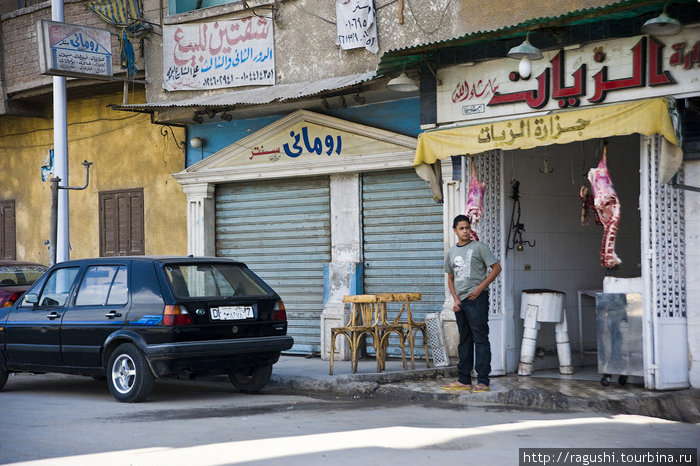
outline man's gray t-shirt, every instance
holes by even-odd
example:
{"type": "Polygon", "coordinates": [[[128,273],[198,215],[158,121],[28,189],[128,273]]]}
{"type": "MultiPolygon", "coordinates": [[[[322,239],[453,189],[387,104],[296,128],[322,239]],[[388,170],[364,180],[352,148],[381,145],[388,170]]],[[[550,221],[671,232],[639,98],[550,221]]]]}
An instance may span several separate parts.
{"type": "Polygon", "coordinates": [[[454,275],[454,279],[455,289],[460,300],[464,300],[487,276],[487,269],[497,263],[498,261],[486,245],[480,241],[472,240],[468,244],[461,246],[452,246],[446,254],[443,272],[454,275]]]}

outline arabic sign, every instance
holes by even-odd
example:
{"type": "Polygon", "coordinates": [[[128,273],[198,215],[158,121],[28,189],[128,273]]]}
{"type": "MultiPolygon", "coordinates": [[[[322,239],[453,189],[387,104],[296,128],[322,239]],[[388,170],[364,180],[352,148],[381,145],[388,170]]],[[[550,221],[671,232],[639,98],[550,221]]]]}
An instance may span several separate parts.
{"type": "Polygon", "coordinates": [[[273,23],[270,18],[256,16],[242,19],[195,24],[182,24],[174,26],[163,26],[163,88],[169,90],[211,89],[255,85],[275,85],[275,73],[273,23]]]}
{"type": "Polygon", "coordinates": [[[108,30],[64,23],[43,20],[37,23],[40,64],[40,72],[44,74],[83,77],[112,77],[112,62],[110,34],[108,30]]]}
{"type": "Polygon", "coordinates": [[[489,61],[472,66],[459,65],[440,70],[437,103],[437,121],[443,123],[524,114],[539,110],[552,110],[670,95],[676,95],[700,91],[700,31],[696,28],[684,28],[684,32],[669,37],[659,38],[643,36],[605,41],[570,50],[563,49],[544,52],[542,60],[532,62],[532,77],[523,80],[517,73],[518,61],[510,58],[489,61]]]}
{"type": "Polygon", "coordinates": [[[479,154],[492,149],[524,149],[553,144],[564,144],[576,141],[637,133],[647,135],[660,134],[673,145],[678,143],[666,100],[662,98],[651,99],[618,104],[592,107],[573,111],[564,111],[554,114],[446,129],[421,133],[418,138],[418,144],[414,164],[431,163],[450,156],[479,154]]]}
{"type": "Polygon", "coordinates": [[[336,0],[336,20],[337,28],[336,45],[340,45],[343,50],[358,48],[365,48],[371,52],[376,54],[378,51],[378,41],[376,19],[376,13],[373,0],[336,0]]]}
{"type": "Polygon", "coordinates": [[[395,144],[381,141],[307,121],[301,121],[290,125],[262,139],[258,138],[247,141],[241,141],[240,145],[232,156],[222,161],[217,167],[224,167],[266,163],[295,163],[299,161],[315,161],[321,164],[330,160],[373,154],[393,153],[407,150],[403,147],[399,147],[395,144]]]}

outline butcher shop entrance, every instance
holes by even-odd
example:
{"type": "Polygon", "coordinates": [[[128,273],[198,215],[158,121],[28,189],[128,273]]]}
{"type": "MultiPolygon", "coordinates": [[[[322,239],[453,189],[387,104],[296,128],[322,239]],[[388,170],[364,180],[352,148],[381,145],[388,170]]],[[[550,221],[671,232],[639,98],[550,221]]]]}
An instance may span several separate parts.
{"type": "MultiPolygon", "coordinates": [[[[662,98],[588,109],[440,130],[419,135],[415,164],[430,163],[453,156],[451,178],[469,189],[471,177],[475,175],[485,184],[483,218],[477,222],[476,231],[501,260],[505,270],[494,284],[489,321],[493,356],[503,358],[505,373],[518,372],[522,354],[525,312],[521,307],[521,296],[525,290],[545,290],[566,293],[560,314],[566,317],[568,331],[565,337],[571,352],[572,377],[601,377],[599,356],[629,352],[637,366],[619,369],[610,376],[622,375],[653,390],[688,387],[684,203],[683,192],[667,184],[675,174],[677,183],[682,183],[681,153],[670,116],[672,111],[662,98]],[[626,317],[615,320],[615,330],[609,322],[600,323],[599,295],[621,295],[634,303],[635,323],[626,317]],[[616,339],[612,349],[599,350],[604,330],[606,340],[616,339]],[[594,209],[596,193],[605,198],[607,208],[594,209]],[[591,188],[590,172],[594,172],[595,194],[591,188]]],[[[554,322],[545,320],[534,344],[534,372],[560,369],[558,343],[564,343],[560,325],[555,335],[554,322]]],[[[447,216],[464,212],[467,192],[443,178],[447,216]]],[[[443,175],[450,173],[443,162],[443,175]]]]}
{"type": "MultiPolygon", "coordinates": [[[[562,145],[545,146],[524,150],[503,151],[504,225],[507,244],[505,249],[506,291],[504,295],[506,315],[512,317],[513,338],[506,339],[514,346],[508,350],[509,367],[514,371],[519,364],[524,330],[521,314],[521,298],[523,290],[546,289],[565,293],[564,305],[574,376],[591,376],[597,364],[596,293],[602,291],[607,277],[630,279],[642,276],[641,252],[640,187],[640,135],[631,135],[605,139],[595,139],[562,145]],[[606,151],[607,168],[617,199],[616,209],[609,213],[610,224],[606,230],[595,208],[588,174],[602,159],[606,151]],[[617,260],[621,262],[611,269],[602,266],[602,261],[609,265],[617,260]],[[604,237],[607,243],[607,251],[601,251],[604,237]]],[[[536,372],[559,368],[554,322],[543,322],[537,335],[534,368],[536,372]]]]}

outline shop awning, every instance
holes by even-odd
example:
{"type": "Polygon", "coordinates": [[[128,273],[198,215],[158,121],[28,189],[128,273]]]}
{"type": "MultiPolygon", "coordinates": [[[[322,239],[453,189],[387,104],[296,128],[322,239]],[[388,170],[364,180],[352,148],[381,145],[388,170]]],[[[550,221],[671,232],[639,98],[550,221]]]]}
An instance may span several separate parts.
{"type": "Polygon", "coordinates": [[[430,131],[419,134],[414,166],[422,163],[431,164],[451,156],[468,155],[475,155],[494,149],[510,150],[515,149],[526,149],[555,144],[563,144],[591,139],[625,135],[637,133],[648,136],[659,134],[677,148],[679,144],[671,117],[668,101],[664,98],[651,99],[568,111],[555,112],[539,116],[430,131]]]}

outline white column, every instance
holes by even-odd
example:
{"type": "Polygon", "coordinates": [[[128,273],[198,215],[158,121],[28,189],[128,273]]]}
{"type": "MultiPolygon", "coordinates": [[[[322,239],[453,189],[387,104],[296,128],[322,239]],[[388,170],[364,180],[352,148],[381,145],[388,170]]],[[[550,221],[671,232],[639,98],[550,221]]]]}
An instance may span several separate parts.
{"type": "MultiPolygon", "coordinates": [[[[445,253],[451,246],[455,245],[457,240],[452,227],[452,223],[455,217],[464,212],[465,195],[463,191],[463,186],[461,182],[453,180],[453,172],[451,160],[447,159],[442,162],[443,197],[444,195],[443,213],[444,249],[445,253]]],[[[445,340],[445,344],[448,354],[452,358],[457,358],[457,347],[459,339],[455,315],[453,309],[453,300],[448,288],[447,277],[445,273],[445,299],[441,315],[445,340]]]]}
{"type": "Polygon", "coordinates": [[[187,253],[196,256],[214,256],[216,252],[215,249],[215,201],[214,197],[215,185],[211,184],[203,183],[201,184],[193,184],[183,185],[183,190],[187,197],[187,253]]]}
{"type": "MultiPolygon", "coordinates": [[[[692,388],[700,389],[700,193],[688,190],[685,193],[685,227],[686,271],[687,329],[689,349],[689,381],[692,388]]],[[[684,162],[685,174],[684,184],[695,187],[700,186],[700,160],[689,160],[684,162]]]]}
{"type": "MultiPolygon", "coordinates": [[[[330,175],[331,246],[332,250],[331,261],[326,267],[325,304],[321,317],[321,357],[325,360],[330,360],[330,329],[346,324],[349,313],[342,301],[343,295],[356,294],[362,278],[361,272],[360,179],[360,174],[342,175],[330,175]]],[[[335,360],[348,360],[350,356],[346,338],[337,338],[335,360]]]]}

